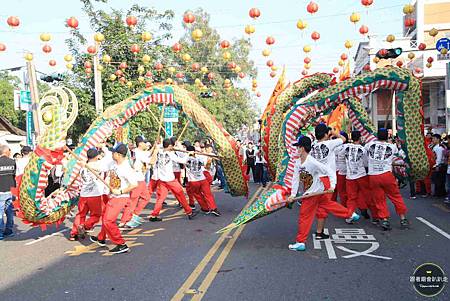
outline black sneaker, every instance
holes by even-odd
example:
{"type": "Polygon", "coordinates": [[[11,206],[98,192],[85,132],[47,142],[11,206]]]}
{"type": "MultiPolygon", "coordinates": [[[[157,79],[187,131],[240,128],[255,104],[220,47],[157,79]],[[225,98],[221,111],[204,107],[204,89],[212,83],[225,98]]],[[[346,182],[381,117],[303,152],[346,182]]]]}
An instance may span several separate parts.
{"type": "Polygon", "coordinates": [[[150,222],[158,222],[162,221],[162,218],[155,216],[151,216],[149,219],[150,222]]]}
{"type": "Polygon", "coordinates": [[[78,241],[79,239],[78,235],[70,235],[69,237],[69,241],[78,241]]]}
{"type": "Polygon", "coordinates": [[[401,228],[406,229],[404,228],[409,228],[410,224],[408,220],[405,218],[406,219],[402,219],[401,218],[400,223],[401,228]]]}
{"type": "Polygon", "coordinates": [[[197,209],[196,208],[196,206],[194,205],[189,205],[189,207],[193,210],[197,209]]]}
{"type": "Polygon", "coordinates": [[[129,251],[129,247],[125,244],[121,244],[123,245],[116,245],[116,247],[113,247],[115,248],[109,250],[110,253],[118,254],[127,252],[129,251]]]}
{"type": "Polygon", "coordinates": [[[360,215],[364,217],[366,219],[370,219],[370,216],[367,210],[368,209],[362,209],[364,210],[359,210],[361,211],[360,215]]]}
{"type": "Polygon", "coordinates": [[[98,245],[102,247],[106,246],[106,241],[104,240],[100,240],[96,237],[94,236],[90,236],[90,241],[98,244],[98,245]]]}
{"type": "Polygon", "coordinates": [[[391,230],[390,222],[387,220],[382,220],[381,222],[380,220],[380,224],[381,228],[385,231],[387,231],[391,230]]]}
{"type": "Polygon", "coordinates": [[[198,214],[198,211],[192,211],[192,213],[188,215],[188,219],[191,220],[198,214]]]}
{"type": "Polygon", "coordinates": [[[380,221],[379,219],[373,218],[372,219],[371,223],[374,225],[378,225],[380,221]]]}
{"type": "Polygon", "coordinates": [[[212,210],[209,212],[213,215],[218,217],[221,216],[221,213],[216,209],[212,210]]]}
{"type": "Polygon", "coordinates": [[[329,239],[330,236],[322,232],[323,233],[320,233],[316,232],[315,234],[315,238],[316,240],[329,239]]]}

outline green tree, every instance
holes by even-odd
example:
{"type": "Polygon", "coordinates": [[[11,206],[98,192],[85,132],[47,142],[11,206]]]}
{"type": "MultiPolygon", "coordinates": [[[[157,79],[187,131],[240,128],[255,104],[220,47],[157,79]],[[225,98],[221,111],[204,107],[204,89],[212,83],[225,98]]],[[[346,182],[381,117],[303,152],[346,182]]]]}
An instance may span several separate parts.
{"type": "Polygon", "coordinates": [[[0,72],[0,115],[7,119],[15,126],[25,130],[25,116],[24,111],[14,109],[14,90],[20,88],[20,80],[18,77],[10,75],[8,72],[0,72]]]}

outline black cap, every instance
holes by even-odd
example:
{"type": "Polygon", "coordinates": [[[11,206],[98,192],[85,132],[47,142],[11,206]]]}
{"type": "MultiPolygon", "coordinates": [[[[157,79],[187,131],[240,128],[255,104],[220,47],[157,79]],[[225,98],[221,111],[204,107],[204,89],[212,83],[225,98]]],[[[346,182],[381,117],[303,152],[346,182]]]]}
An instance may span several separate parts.
{"type": "Polygon", "coordinates": [[[92,159],[98,156],[99,154],[97,149],[93,148],[92,148],[88,150],[87,153],[87,157],[88,159],[92,159]]]}
{"type": "Polygon", "coordinates": [[[124,156],[126,156],[128,151],[128,149],[126,145],[122,143],[120,143],[116,145],[112,150],[113,153],[118,153],[124,156]]]}
{"type": "Polygon", "coordinates": [[[192,145],[190,141],[186,140],[184,141],[183,141],[182,145],[186,147],[191,146],[192,145]]]}
{"type": "Polygon", "coordinates": [[[31,153],[32,151],[31,147],[29,146],[23,146],[21,150],[21,153],[26,155],[27,154],[31,153]]]}
{"type": "Polygon", "coordinates": [[[168,138],[166,138],[164,139],[162,145],[163,143],[163,148],[166,148],[170,146],[171,145],[173,145],[170,139],[168,138]]]}
{"type": "Polygon", "coordinates": [[[138,136],[135,138],[135,142],[136,146],[139,146],[139,143],[143,142],[145,143],[148,141],[146,140],[145,140],[143,136],[138,136]]]}
{"type": "Polygon", "coordinates": [[[327,133],[328,133],[331,128],[329,128],[326,124],[322,123],[319,123],[315,128],[315,136],[323,136],[327,133]]]}
{"type": "Polygon", "coordinates": [[[190,145],[186,147],[186,150],[189,151],[195,151],[195,147],[191,145],[190,145]]]}
{"type": "Polygon", "coordinates": [[[388,139],[388,130],[384,128],[380,128],[377,133],[377,136],[378,140],[385,141],[388,139]]]}
{"type": "Polygon", "coordinates": [[[353,141],[359,141],[361,137],[361,132],[357,130],[355,130],[351,132],[351,137],[353,141]]]}
{"type": "Polygon", "coordinates": [[[297,146],[302,147],[311,148],[311,143],[312,143],[310,138],[306,136],[301,135],[298,139],[298,141],[297,142],[293,144],[293,146],[297,146]]]}

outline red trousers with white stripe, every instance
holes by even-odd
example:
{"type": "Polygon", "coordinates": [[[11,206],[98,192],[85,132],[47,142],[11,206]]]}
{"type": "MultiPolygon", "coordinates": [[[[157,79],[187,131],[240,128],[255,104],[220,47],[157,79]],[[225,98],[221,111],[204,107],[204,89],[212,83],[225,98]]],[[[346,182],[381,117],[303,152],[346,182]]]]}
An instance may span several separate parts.
{"type": "Polygon", "coordinates": [[[102,227],[100,232],[98,235],[98,240],[105,240],[107,236],[113,243],[118,245],[120,244],[124,244],[125,242],[118,227],[116,223],[117,217],[127,204],[129,200],[128,198],[110,198],[106,204],[105,209],[102,216],[102,227]]]}
{"type": "Polygon", "coordinates": [[[207,211],[217,209],[217,206],[215,202],[213,194],[212,194],[209,182],[206,179],[201,181],[190,182],[190,185],[192,193],[200,205],[203,211],[207,211]]]}
{"type": "Polygon", "coordinates": [[[95,196],[91,197],[80,197],[78,203],[78,212],[75,218],[72,229],[70,235],[78,235],[78,227],[83,224],[85,229],[88,230],[92,229],[100,220],[102,215],[102,204],[103,196],[95,196]],[[86,217],[89,212],[89,217],[86,221],[86,217]]]}
{"type": "Polygon", "coordinates": [[[151,197],[146,185],[145,181],[139,181],[138,183],[138,187],[137,187],[130,192],[130,201],[126,206],[124,210],[124,212],[121,218],[121,223],[126,223],[131,220],[133,213],[137,207],[138,203],[142,202],[141,206],[145,207],[148,203],[149,202],[151,197]]]}
{"type": "Polygon", "coordinates": [[[167,196],[169,191],[171,191],[183,208],[186,214],[191,214],[192,210],[189,206],[183,191],[181,184],[176,180],[174,180],[169,182],[165,182],[158,179],[157,188],[157,198],[155,206],[151,214],[153,216],[159,216],[163,203],[167,196]]]}
{"type": "Polygon", "coordinates": [[[335,191],[333,194],[333,198],[332,199],[333,201],[337,201],[337,197],[339,196],[340,201],[343,206],[347,207],[348,194],[346,190],[346,177],[345,175],[341,175],[336,172],[337,176],[337,181],[335,191]]]}
{"type": "Polygon", "coordinates": [[[133,214],[135,215],[139,215],[141,214],[143,210],[149,202],[154,191],[156,191],[157,183],[158,182],[152,179],[151,179],[146,189],[148,193],[148,197],[147,199],[143,198],[140,198],[135,209],[134,210],[133,214]]]}
{"type": "MultiPolygon", "coordinates": [[[[353,214],[349,210],[340,204],[332,200],[332,194],[328,193],[303,199],[299,214],[298,221],[298,230],[296,240],[296,242],[306,242],[309,233],[315,216],[317,211],[320,206],[325,212],[330,213],[338,217],[344,218],[348,218],[353,214]]],[[[330,183],[328,177],[322,177],[321,179],[324,184],[325,190],[330,189],[330,183]]]]}
{"type": "Polygon", "coordinates": [[[369,187],[369,180],[368,176],[364,176],[357,179],[351,179],[353,180],[347,179],[346,182],[346,188],[348,197],[347,202],[347,207],[352,213],[358,208],[364,210],[369,207],[371,210],[371,212],[376,210],[371,198],[371,193],[369,187]]]}
{"type": "Polygon", "coordinates": [[[382,219],[389,218],[390,215],[386,200],[386,196],[390,199],[393,204],[398,215],[406,214],[407,208],[400,193],[396,180],[392,173],[393,172],[388,172],[378,175],[369,175],[370,193],[372,194],[373,198],[377,211],[378,218],[382,219]]]}

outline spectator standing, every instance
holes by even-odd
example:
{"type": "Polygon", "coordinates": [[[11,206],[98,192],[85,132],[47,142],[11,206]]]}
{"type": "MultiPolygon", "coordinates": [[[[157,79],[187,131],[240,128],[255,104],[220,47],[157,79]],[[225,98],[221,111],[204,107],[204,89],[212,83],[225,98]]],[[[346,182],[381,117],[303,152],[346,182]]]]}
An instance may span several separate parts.
{"type": "Polygon", "coordinates": [[[13,210],[11,187],[12,188],[16,186],[15,180],[16,168],[16,164],[14,160],[10,158],[11,156],[11,151],[8,145],[0,145],[0,240],[2,240],[6,237],[10,237],[14,235],[13,230],[14,221],[13,220],[14,215],[13,210]],[[6,228],[3,218],[5,212],[6,214],[6,228]]]}
{"type": "Polygon", "coordinates": [[[434,134],[432,138],[432,149],[435,155],[436,162],[433,168],[432,176],[432,180],[435,189],[434,194],[435,197],[442,197],[446,196],[445,186],[446,178],[446,169],[447,171],[446,165],[444,153],[445,153],[445,149],[440,145],[441,141],[441,136],[438,134],[434,134]]]}

